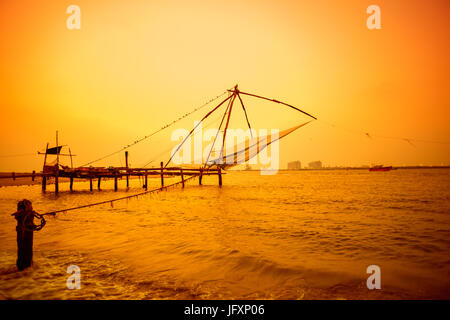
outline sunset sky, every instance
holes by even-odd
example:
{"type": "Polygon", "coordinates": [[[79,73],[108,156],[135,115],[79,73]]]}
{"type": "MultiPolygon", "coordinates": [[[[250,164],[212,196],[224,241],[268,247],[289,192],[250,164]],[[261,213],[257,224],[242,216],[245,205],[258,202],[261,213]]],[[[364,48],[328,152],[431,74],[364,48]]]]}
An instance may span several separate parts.
{"type": "MultiPolygon", "coordinates": [[[[281,166],[285,168],[287,161],[300,160],[302,164],[321,159],[325,165],[368,165],[372,164],[399,165],[450,165],[449,1],[417,1],[413,0],[259,1],[112,1],[0,1],[0,111],[2,122],[0,129],[0,171],[19,171],[40,170],[43,159],[35,153],[45,148],[47,141],[54,145],[55,131],[59,130],[61,142],[70,145],[71,151],[76,154],[75,165],[80,165],[124,146],[174,120],[236,84],[243,90],[288,102],[319,118],[280,141],[281,166]],[[81,8],[81,30],[70,30],[66,27],[67,7],[73,3],[81,8]],[[368,30],[366,8],[373,3],[381,7],[381,30],[368,30]],[[381,137],[417,139],[409,141],[381,137]]],[[[287,129],[308,120],[305,116],[282,106],[243,97],[253,127],[287,129]]],[[[131,166],[140,166],[174,144],[169,138],[173,129],[183,127],[188,129],[210,109],[211,105],[157,136],[129,150],[131,166]]],[[[95,165],[121,165],[122,153],[95,165]]],[[[235,110],[234,119],[245,129],[246,124],[241,110],[235,110]]]]}

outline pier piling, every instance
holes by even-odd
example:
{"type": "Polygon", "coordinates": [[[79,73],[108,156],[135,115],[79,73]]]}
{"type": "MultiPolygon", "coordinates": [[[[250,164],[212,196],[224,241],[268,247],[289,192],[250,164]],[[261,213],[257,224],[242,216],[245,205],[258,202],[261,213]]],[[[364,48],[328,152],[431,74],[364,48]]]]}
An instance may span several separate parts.
{"type": "Polygon", "coordinates": [[[164,169],[163,162],[160,163],[161,169],[161,187],[165,186],[164,185],[164,169]]]}
{"type": "Polygon", "coordinates": [[[129,181],[128,166],[128,151],[125,151],[125,157],[126,169],[127,173],[126,178],[126,183],[128,189],[129,187],[129,181]]]}
{"type": "Polygon", "coordinates": [[[55,193],[56,195],[59,191],[59,181],[58,172],[56,172],[55,175],[55,193]]]}
{"type": "Polygon", "coordinates": [[[180,171],[182,186],[183,189],[185,186],[183,171],[183,168],[180,168],[180,171]]]}
{"type": "Polygon", "coordinates": [[[47,178],[45,174],[42,176],[42,191],[45,192],[46,190],[46,182],[47,178]]]}
{"type": "Polygon", "coordinates": [[[159,166],[151,168],[141,168],[111,167],[107,168],[99,167],[92,167],[88,168],[84,167],[76,168],[72,168],[69,170],[62,169],[58,170],[56,166],[47,166],[42,172],[16,173],[11,172],[7,175],[1,175],[0,179],[32,178],[35,182],[36,177],[41,177],[42,181],[42,191],[46,192],[48,182],[54,183],[52,179],[55,179],[55,193],[59,193],[59,178],[68,179],[70,191],[74,191],[74,182],[79,181],[89,181],[89,186],[91,193],[94,188],[94,181],[97,180],[97,189],[101,190],[101,178],[114,179],[114,190],[118,191],[118,180],[124,177],[131,178],[139,178],[140,184],[142,181],[142,188],[148,190],[149,176],[160,177],[161,183],[161,187],[165,189],[166,183],[163,178],[179,176],[182,180],[178,182],[184,187],[186,181],[194,177],[199,177],[199,184],[202,185],[203,180],[203,176],[218,175],[219,185],[222,185],[222,173],[221,168],[207,168],[201,167],[199,168],[165,167],[162,161],[159,166]]]}
{"type": "Polygon", "coordinates": [[[17,207],[17,212],[13,214],[17,222],[16,230],[17,234],[17,256],[16,265],[19,270],[24,270],[32,265],[33,247],[33,230],[30,228],[34,225],[33,221],[34,217],[31,201],[25,199],[18,202],[17,207]]]}
{"type": "Polygon", "coordinates": [[[145,172],[145,178],[144,187],[147,191],[148,187],[148,178],[147,169],[145,172]]]}

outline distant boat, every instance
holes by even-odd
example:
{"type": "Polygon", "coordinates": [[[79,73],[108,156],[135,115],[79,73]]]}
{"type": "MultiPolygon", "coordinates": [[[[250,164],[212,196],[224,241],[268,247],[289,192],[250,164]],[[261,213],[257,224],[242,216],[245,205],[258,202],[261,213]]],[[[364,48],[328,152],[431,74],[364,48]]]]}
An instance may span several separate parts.
{"type": "Polygon", "coordinates": [[[388,166],[386,167],[382,165],[377,165],[375,166],[374,166],[370,168],[369,167],[369,171],[388,171],[392,170],[392,166],[388,166]]]}

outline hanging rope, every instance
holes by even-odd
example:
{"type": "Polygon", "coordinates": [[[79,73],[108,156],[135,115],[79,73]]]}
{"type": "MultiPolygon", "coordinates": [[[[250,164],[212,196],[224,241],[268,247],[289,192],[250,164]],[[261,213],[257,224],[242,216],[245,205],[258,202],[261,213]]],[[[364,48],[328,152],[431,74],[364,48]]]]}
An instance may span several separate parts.
{"type": "Polygon", "coordinates": [[[351,129],[331,123],[325,121],[321,119],[318,121],[321,122],[331,127],[336,128],[352,133],[365,136],[370,139],[376,138],[385,139],[396,140],[400,140],[406,142],[411,145],[411,146],[416,147],[412,142],[428,143],[439,144],[450,144],[450,142],[446,141],[438,141],[419,139],[403,137],[399,137],[387,136],[375,134],[360,130],[351,129]]]}
{"type": "Polygon", "coordinates": [[[185,138],[178,146],[177,148],[166,163],[164,167],[167,167],[168,165],[171,161],[174,156],[179,150],[182,146],[192,134],[199,125],[215,111],[223,104],[228,100],[235,96],[233,95],[231,95],[229,96],[221,102],[204,116],[194,127],[185,138]]]}
{"type": "Polygon", "coordinates": [[[94,163],[105,159],[109,157],[124,151],[137,144],[143,141],[160,132],[178,122],[194,113],[199,110],[203,108],[212,102],[216,100],[221,97],[227,93],[227,91],[226,91],[221,94],[211,99],[204,104],[199,107],[196,108],[180,117],[176,120],[145,136],[137,140],[132,143],[125,146],[118,150],[97,159],[89,162],[82,165],[82,167],[90,165],[94,163]]]}
{"type": "MultiPolygon", "coordinates": [[[[146,167],[152,163],[156,160],[161,159],[162,156],[169,153],[172,150],[178,145],[178,143],[174,143],[176,144],[172,145],[168,148],[157,155],[152,157],[151,159],[146,162],[140,167],[146,167]]],[[[218,117],[217,117],[211,121],[207,124],[202,127],[204,129],[208,128],[212,125],[219,119],[223,116],[221,115],[218,117]]]]}
{"type": "MultiPolygon", "coordinates": [[[[96,206],[110,203],[112,207],[114,202],[133,198],[147,194],[153,193],[159,191],[165,190],[170,187],[173,187],[179,184],[183,183],[183,181],[180,181],[167,186],[164,186],[154,189],[138,193],[128,196],[126,196],[114,199],[108,200],[103,201],[75,207],[59,210],[48,212],[41,215],[40,216],[42,217],[48,215],[55,215],[58,213],[70,211],[96,206]]],[[[194,175],[186,179],[184,179],[184,182],[186,182],[198,176],[199,175],[194,175]]],[[[44,221],[44,226],[45,224],[45,219],[44,221]]]]}

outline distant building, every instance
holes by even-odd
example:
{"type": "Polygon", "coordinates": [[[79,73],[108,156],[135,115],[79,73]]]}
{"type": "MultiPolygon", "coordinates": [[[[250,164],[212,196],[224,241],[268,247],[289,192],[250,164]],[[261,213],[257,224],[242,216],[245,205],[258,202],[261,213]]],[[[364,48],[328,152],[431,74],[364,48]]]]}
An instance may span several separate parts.
{"type": "Polygon", "coordinates": [[[289,162],[288,165],[288,170],[297,170],[301,169],[301,162],[299,161],[292,161],[294,162],[289,162]]]}
{"type": "Polygon", "coordinates": [[[322,162],[320,161],[312,161],[314,162],[310,162],[308,165],[309,168],[314,169],[321,169],[322,167],[322,162]]]}

